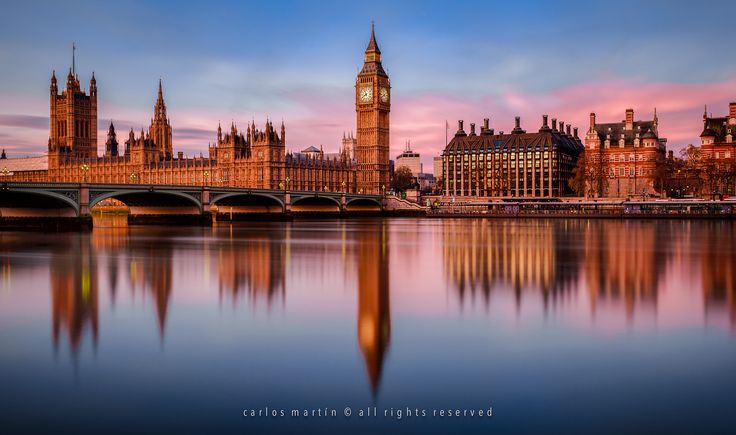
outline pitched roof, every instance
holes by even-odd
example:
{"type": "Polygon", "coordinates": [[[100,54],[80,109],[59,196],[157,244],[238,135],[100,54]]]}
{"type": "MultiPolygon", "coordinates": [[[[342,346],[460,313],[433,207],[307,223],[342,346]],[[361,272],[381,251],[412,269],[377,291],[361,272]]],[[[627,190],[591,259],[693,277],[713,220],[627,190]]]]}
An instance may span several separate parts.
{"type": "Polygon", "coordinates": [[[715,142],[724,142],[726,139],[726,135],[730,133],[732,136],[736,136],[736,125],[728,125],[728,117],[706,117],[704,120],[704,130],[700,137],[702,137],[708,133],[715,137],[715,142]]]}
{"type": "Polygon", "coordinates": [[[559,150],[577,153],[583,150],[583,146],[579,138],[572,137],[558,131],[546,131],[530,133],[465,135],[459,131],[445,148],[445,153],[467,152],[485,152],[495,150],[515,150],[519,149],[536,150],[559,150]]]}
{"type": "Polygon", "coordinates": [[[33,171],[48,170],[48,156],[45,154],[40,156],[20,158],[9,158],[0,160],[0,171],[4,171],[6,168],[9,172],[24,171],[33,171]]]}
{"type": "Polygon", "coordinates": [[[626,129],[626,122],[604,123],[596,124],[595,129],[601,141],[605,141],[610,133],[610,140],[617,143],[620,140],[622,132],[624,137],[624,144],[633,146],[637,132],[641,138],[658,138],[656,126],[653,121],[634,121],[632,129],[626,129]]]}

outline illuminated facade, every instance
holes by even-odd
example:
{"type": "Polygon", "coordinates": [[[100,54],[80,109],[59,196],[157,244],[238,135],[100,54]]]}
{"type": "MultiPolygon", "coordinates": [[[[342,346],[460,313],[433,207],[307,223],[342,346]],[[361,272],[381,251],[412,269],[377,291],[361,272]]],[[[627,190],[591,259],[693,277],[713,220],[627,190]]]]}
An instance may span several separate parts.
{"type": "Polygon", "coordinates": [[[168,117],[161,80],[152,118],[148,127],[137,134],[131,128],[124,143],[124,150],[119,149],[117,132],[111,122],[102,156],[97,155],[97,84],[93,73],[89,86],[89,93],[82,89],[76,71],[70,68],[65,89],[59,94],[56,76],[52,74],[50,90],[50,128],[47,155],[32,162],[17,162],[13,159],[3,159],[4,180],[13,181],[29,181],[195,185],[209,185],[258,188],[361,193],[379,193],[388,182],[389,112],[389,79],[381,64],[381,56],[373,30],[364,57],[364,65],[356,80],[357,135],[344,138],[341,152],[334,155],[309,155],[287,152],[285,123],[276,128],[270,120],[258,128],[253,120],[242,130],[232,123],[228,133],[218,126],[215,142],[209,146],[207,157],[185,158],[181,152],[174,154],[171,123],[168,117]]]}
{"type": "Polygon", "coordinates": [[[700,136],[701,142],[700,148],[701,152],[700,165],[705,172],[713,174],[714,184],[710,193],[717,192],[733,195],[736,178],[736,143],[734,139],[736,135],[736,102],[730,102],[728,116],[720,117],[707,116],[707,107],[703,115],[704,129],[700,136]]]}
{"type": "Polygon", "coordinates": [[[611,123],[597,123],[595,113],[590,113],[590,124],[585,140],[586,165],[592,165],[600,170],[600,177],[605,181],[602,185],[602,195],[606,197],[617,197],[642,194],[653,195],[657,194],[655,180],[658,168],[665,164],[666,139],[659,136],[657,115],[655,109],[652,121],[634,121],[634,109],[626,109],[624,121],[611,123]]]}
{"type": "Polygon", "coordinates": [[[567,183],[583,146],[577,135],[577,128],[573,132],[561,122],[558,129],[556,119],[548,126],[546,114],[539,132],[528,133],[520,127],[520,118],[516,116],[516,125],[510,134],[496,133],[489,126],[489,120],[485,119],[479,134],[472,123],[469,135],[463,128],[463,121],[458,121],[458,129],[442,154],[443,164],[442,178],[444,183],[443,191],[446,196],[469,197],[555,197],[571,193],[567,183]]]}
{"type": "Polygon", "coordinates": [[[357,180],[358,190],[364,193],[376,194],[381,193],[389,186],[389,145],[390,141],[389,126],[390,101],[391,95],[389,78],[382,66],[381,53],[376,41],[375,34],[372,27],[371,37],[364,56],[364,64],[356,80],[356,103],[357,127],[356,144],[357,180]]]}

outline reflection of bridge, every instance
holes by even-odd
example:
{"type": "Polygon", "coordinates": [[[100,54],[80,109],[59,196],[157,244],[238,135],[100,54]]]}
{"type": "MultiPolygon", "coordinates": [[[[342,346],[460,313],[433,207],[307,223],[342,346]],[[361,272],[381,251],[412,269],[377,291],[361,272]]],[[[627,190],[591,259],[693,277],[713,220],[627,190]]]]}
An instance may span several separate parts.
{"type": "Polygon", "coordinates": [[[384,207],[382,196],[341,192],[316,192],[270,189],[259,189],[207,186],[146,185],[138,184],[100,184],[11,182],[0,185],[0,217],[20,218],[25,217],[81,217],[89,215],[92,208],[105,199],[114,198],[126,204],[132,216],[190,215],[199,216],[215,211],[222,213],[267,213],[272,214],[380,212],[384,207]]]}

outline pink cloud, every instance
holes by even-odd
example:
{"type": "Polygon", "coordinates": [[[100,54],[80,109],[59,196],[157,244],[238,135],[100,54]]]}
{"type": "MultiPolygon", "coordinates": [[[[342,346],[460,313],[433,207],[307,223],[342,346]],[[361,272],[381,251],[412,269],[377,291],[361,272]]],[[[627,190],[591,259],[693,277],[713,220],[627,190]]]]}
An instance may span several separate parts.
{"type": "MultiPolygon", "coordinates": [[[[391,158],[401,152],[407,139],[412,142],[412,148],[424,155],[425,170],[430,171],[432,156],[439,154],[445,145],[445,120],[449,123],[449,137],[456,131],[458,119],[464,119],[466,131],[472,122],[480,125],[486,116],[497,131],[511,131],[515,116],[522,116],[522,127],[532,132],[540,126],[542,113],[579,127],[581,136],[588,129],[588,112],[595,111],[599,122],[621,121],[626,108],[634,108],[636,119],[650,119],[656,106],[660,122],[660,134],[669,139],[668,147],[677,152],[689,143],[696,143],[702,127],[702,107],[706,103],[716,116],[726,114],[729,100],[736,99],[736,79],[712,83],[647,83],[642,81],[609,78],[579,84],[543,93],[522,92],[511,88],[497,95],[483,95],[471,97],[434,93],[402,95],[400,88],[394,88],[391,119],[391,158]]],[[[262,127],[268,115],[277,126],[284,119],[287,129],[287,148],[297,150],[313,145],[323,145],[326,151],[337,150],[343,132],[355,130],[355,116],[353,88],[339,88],[322,92],[310,91],[278,96],[289,103],[283,113],[234,114],[168,106],[174,132],[175,148],[191,155],[206,153],[207,143],[214,140],[218,121],[227,129],[233,119],[241,129],[254,117],[258,128],[262,127]]],[[[30,154],[44,152],[48,131],[22,124],[4,127],[0,140],[0,147],[8,148],[12,154],[30,154]]],[[[114,119],[122,140],[131,126],[137,132],[149,123],[151,115],[149,107],[138,109],[117,106],[102,101],[98,115],[100,120],[114,119]]],[[[45,100],[27,100],[0,106],[0,112],[12,115],[46,116],[47,109],[45,100]],[[20,109],[10,114],[10,107],[20,109]]],[[[98,139],[101,150],[105,139],[106,128],[100,128],[98,139]]],[[[6,121],[24,118],[5,117],[6,121]]]]}

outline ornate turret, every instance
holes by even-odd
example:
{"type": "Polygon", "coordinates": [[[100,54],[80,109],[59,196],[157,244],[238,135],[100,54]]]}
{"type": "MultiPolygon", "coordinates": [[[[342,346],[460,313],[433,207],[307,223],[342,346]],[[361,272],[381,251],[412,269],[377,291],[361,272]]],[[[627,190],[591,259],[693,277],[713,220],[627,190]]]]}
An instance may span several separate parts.
{"type": "Polygon", "coordinates": [[[116,134],[114,126],[111,120],[111,122],[108,130],[107,139],[105,143],[105,157],[118,157],[118,143],[116,139],[116,134]]]}
{"type": "Polygon", "coordinates": [[[371,23],[371,34],[369,42],[365,52],[365,62],[381,62],[381,53],[375,38],[375,28],[373,20],[371,23]]]}
{"type": "Polygon", "coordinates": [[[72,63],[67,76],[66,88],[59,94],[57,78],[54,70],[50,82],[50,89],[48,156],[48,162],[50,173],[49,177],[50,181],[56,181],[56,170],[64,159],[71,158],[89,159],[97,156],[97,91],[96,80],[93,73],[90,82],[90,95],[81,90],[79,80],[76,74],[74,54],[73,52],[72,63]]]}
{"type": "Polygon", "coordinates": [[[55,70],[53,70],[52,73],[51,81],[50,86],[50,93],[53,97],[54,96],[58,94],[58,89],[57,80],[55,74],[55,70]]]}
{"type": "Polygon", "coordinates": [[[388,77],[381,64],[381,52],[376,41],[373,21],[372,20],[371,34],[370,39],[364,54],[364,64],[360,74],[376,74],[382,77],[388,77]]]}
{"type": "Polygon", "coordinates": [[[169,120],[167,116],[167,110],[163,95],[162,82],[160,78],[158,88],[157,99],[154,108],[154,118],[152,119],[149,131],[151,138],[161,153],[161,158],[165,160],[171,160],[173,156],[172,131],[169,120]]]}
{"type": "Polygon", "coordinates": [[[97,93],[97,87],[95,75],[93,70],[92,75],[90,82],[90,96],[92,96],[96,97],[97,93]]]}

